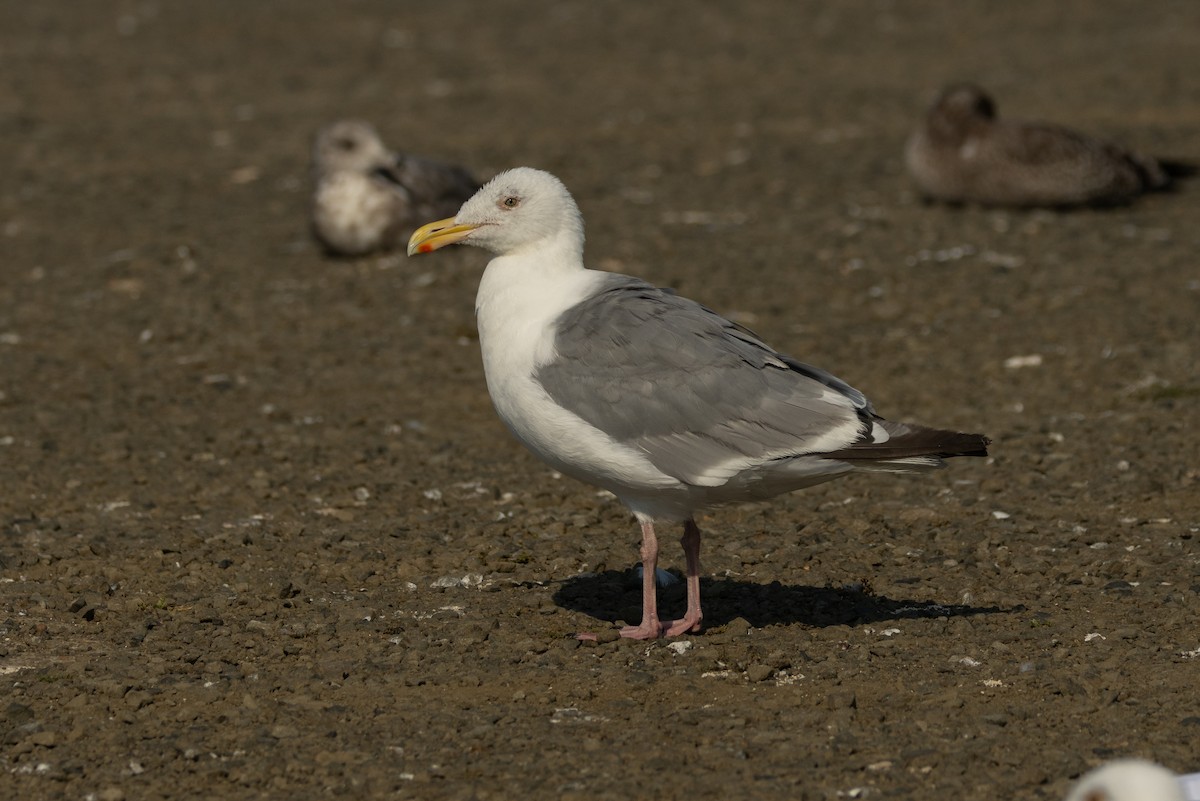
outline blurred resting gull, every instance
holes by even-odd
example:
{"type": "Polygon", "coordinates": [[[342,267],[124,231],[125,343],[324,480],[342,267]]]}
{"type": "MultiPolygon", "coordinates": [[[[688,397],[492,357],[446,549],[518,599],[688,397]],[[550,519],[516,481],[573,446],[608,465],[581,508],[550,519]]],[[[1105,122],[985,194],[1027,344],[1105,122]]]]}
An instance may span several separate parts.
{"type": "Polygon", "coordinates": [[[313,232],[330,253],[351,256],[391,249],[404,241],[420,222],[453,213],[479,189],[479,183],[463,168],[433,161],[416,155],[395,153],[387,149],[373,127],[366,122],[355,120],[342,120],[324,127],[316,136],[313,148],[313,167],[315,182],[311,211],[313,232]]]}
{"type": "Polygon", "coordinates": [[[453,243],[471,244],[496,254],[484,271],[475,302],[488,391],[501,418],[523,444],[560,472],[611,491],[633,512],[642,527],[643,611],[640,625],[622,628],[621,636],[642,639],[699,631],[701,619],[698,510],[724,503],[761,499],[820,483],[854,471],[911,472],[943,467],[942,457],[986,455],[986,437],[882,420],[862,393],[831,374],[776,352],[751,332],[696,303],[632,277],[584,268],[582,215],[565,186],[552,174],[518,167],[494,177],[451,218],[427,224],[412,234],[408,254],[427,253],[453,243]],[[654,577],[659,549],[653,521],[682,522],[686,563],[687,611],[680,620],[659,621],[654,577]]]}
{"type": "Polygon", "coordinates": [[[1059,206],[1116,204],[1126,202],[1143,192],[1165,188],[1170,182],[1169,170],[1183,175],[1190,171],[1182,165],[1161,164],[1154,159],[1128,150],[1116,144],[1052,124],[999,118],[992,97],[973,84],[956,84],[944,88],[908,140],[905,152],[906,167],[920,190],[927,196],[942,201],[1007,206],[1059,206]]]}

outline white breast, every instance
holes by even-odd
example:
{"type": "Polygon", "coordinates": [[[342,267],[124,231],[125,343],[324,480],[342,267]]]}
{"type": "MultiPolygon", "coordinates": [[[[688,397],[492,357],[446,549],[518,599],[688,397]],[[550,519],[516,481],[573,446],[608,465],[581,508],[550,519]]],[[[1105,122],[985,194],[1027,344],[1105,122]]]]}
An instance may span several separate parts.
{"type": "Polygon", "coordinates": [[[398,195],[379,186],[369,176],[343,170],[320,179],[314,198],[314,223],[320,235],[332,248],[348,254],[362,253],[378,247],[394,216],[399,202],[398,195]]]}
{"type": "Polygon", "coordinates": [[[641,452],[620,443],[555,403],[533,377],[539,367],[554,358],[555,322],[559,315],[591,294],[604,273],[586,270],[546,271],[527,258],[499,257],[488,264],[480,284],[476,307],[484,368],[490,393],[497,412],[516,437],[539,457],[565,474],[610,490],[627,502],[640,490],[684,489],[682,483],[655,468],[641,452]]]}

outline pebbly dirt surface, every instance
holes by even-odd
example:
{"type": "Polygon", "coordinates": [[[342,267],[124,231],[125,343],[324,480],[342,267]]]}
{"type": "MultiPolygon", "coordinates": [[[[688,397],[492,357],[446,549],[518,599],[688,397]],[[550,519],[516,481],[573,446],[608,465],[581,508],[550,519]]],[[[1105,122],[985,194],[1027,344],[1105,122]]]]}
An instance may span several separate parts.
{"type": "MultiPolygon", "coordinates": [[[[629,3],[141,2],[4,4],[0,17],[0,461],[0,797],[28,799],[323,798],[854,798],[1059,799],[1077,775],[1114,755],[1143,755],[1179,771],[1200,770],[1200,373],[1200,185],[1104,211],[1014,212],[923,205],[902,173],[902,142],[933,91],[950,79],[973,79],[994,92],[1002,114],[1054,119],[1169,158],[1200,158],[1200,4],[1178,2],[958,3],[629,3]],[[484,176],[522,163],[555,171],[575,193],[589,224],[588,262],[671,286],[741,320],[786,352],[832,370],[868,393],[885,416],[989,433],[995,454],[925,478],[858,477],[703,518],[707,631],[671,642],[578,642],[569,635],[637,618],[637,527],[615,500],[549,472],[503,431],[486,397],[473,324],[473,295],[486,254],[458,248],[421,258],[326,259],[306,231],[308,139],[319,126],[343,115],[370,119],[394,146],[464,163],[484,176]]],[[[683,608],[678,587],[665,593],[665,612],[683,608]]],[[[681,567],[682,553],[668,540],[663,563],[681,567]]]]}

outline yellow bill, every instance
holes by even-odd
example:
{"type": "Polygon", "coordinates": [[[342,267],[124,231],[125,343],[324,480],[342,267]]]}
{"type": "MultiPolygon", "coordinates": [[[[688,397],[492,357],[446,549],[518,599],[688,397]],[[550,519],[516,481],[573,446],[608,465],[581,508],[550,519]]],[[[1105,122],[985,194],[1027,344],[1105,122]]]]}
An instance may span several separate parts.
{"type": "Polygon", "coordinates": [[[417,229],[410,238],[407,250],[409,256],[430,252],[460,241],[479,226],[467,224],[456,225],[453,217],[429,223],[417,229]]]}

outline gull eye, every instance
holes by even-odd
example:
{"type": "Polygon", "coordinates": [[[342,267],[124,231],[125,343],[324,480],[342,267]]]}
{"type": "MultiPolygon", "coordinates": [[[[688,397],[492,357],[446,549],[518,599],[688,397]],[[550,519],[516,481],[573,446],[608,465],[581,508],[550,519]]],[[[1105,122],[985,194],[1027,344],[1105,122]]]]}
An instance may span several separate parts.
{"type": "Polygon", "coordinates": [[[520,199],[515,196],[507,196],[502,201],[502,206],[509,209],[516,208],[520,203],[520,199]]]}

